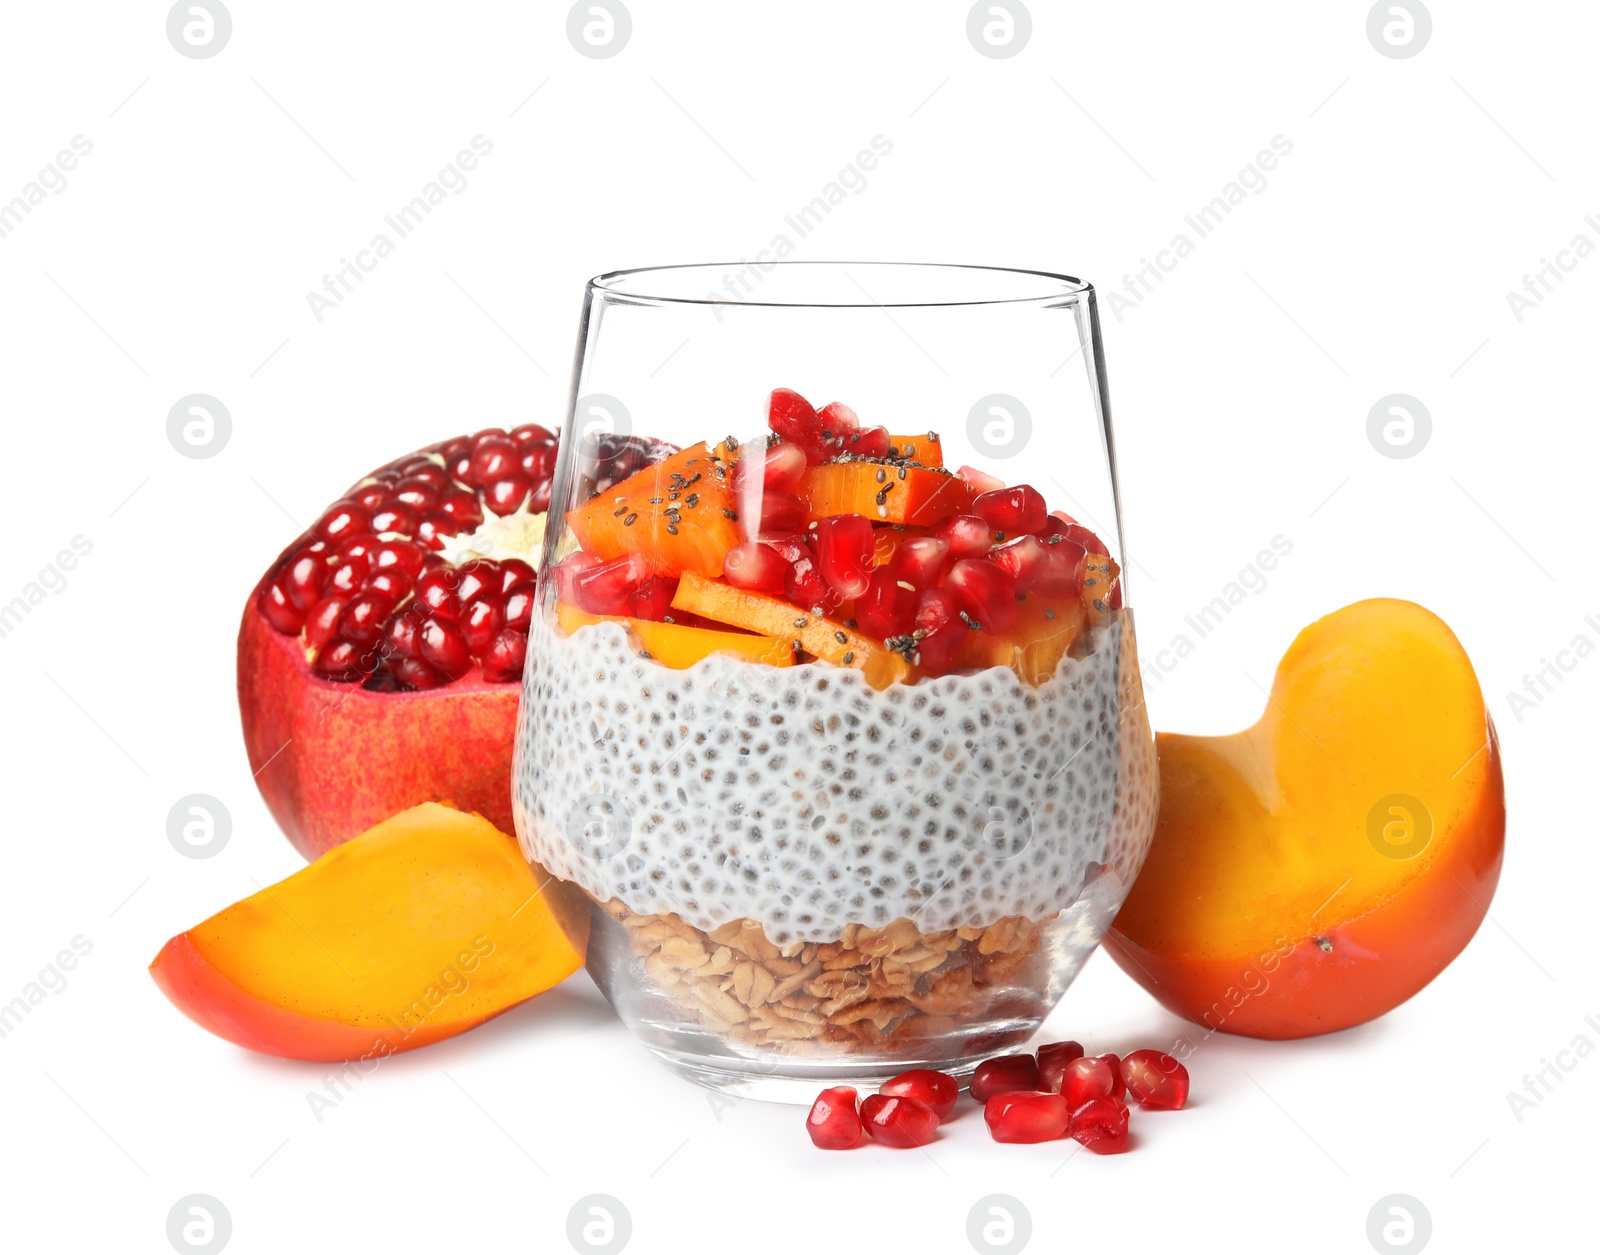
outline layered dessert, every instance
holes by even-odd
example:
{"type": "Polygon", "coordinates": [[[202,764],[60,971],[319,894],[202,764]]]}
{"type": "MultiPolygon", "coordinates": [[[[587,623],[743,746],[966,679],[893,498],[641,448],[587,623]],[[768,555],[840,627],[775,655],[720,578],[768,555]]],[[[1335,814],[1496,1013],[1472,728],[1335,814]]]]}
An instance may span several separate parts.
{"type": "Polygon", "coordinates": [[[527,856],[591,896],[614,941],[593,946],[640,997],[632,1012],[695,1026],[734,1043],[791,1053],[916,1050],[977,1024],[1037,1022],[1099,938],[1144,856],[1156,813],[1156,769],[1117,566],[1098,536],[1029,487],[945,464],[938,434],[896,435],[836,403],[820,410],[785,388],[772,393],[767,434],[681,448],[646,441],[648,464],[620,481],[588,466],[585,500],[570,510],[531,627],[515,772],[517,830],[527,856]]]}

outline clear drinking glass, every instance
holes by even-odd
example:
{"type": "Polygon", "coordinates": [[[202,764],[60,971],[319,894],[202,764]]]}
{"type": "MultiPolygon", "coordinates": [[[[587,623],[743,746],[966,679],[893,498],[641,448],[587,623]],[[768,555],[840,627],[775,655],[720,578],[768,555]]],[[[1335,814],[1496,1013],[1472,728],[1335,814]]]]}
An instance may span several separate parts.
{"type": "Polygon", "coordinates": [[[1158,778],[1128,607],[1113,442],[1094,289],[1066,275],[967,266],[788,262],[753,266],[681,266],[607,273],[588,284],[532,627],[517,738],[515,820],[524,853],[594,901],[588,970],[625,1023],[673,1068],[713,1087],[770,1098],[808,1099],[820,1083],[870,1083],[914,1066],[960,1073],[1033,1033],[1097,946],[1137,875],[1153,832],[1158,778]]]}

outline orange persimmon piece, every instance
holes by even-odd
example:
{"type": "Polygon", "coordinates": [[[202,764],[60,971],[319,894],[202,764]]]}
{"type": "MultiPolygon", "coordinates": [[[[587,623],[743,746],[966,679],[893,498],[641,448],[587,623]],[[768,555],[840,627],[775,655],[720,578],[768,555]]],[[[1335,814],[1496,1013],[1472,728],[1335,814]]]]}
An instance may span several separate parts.
{"type": "Polygon", "coordinates": [[[797,490],[812,519],[847,514],[859,514],[876,523],[931,525],[949,516],[967,512],[978,493],[966,480],[942,470],[897,468],[868,462],[822,464],[806,471],[797,490]]]}
{"type": "Polygon", "coordinates": [[[1054,676],[1061,660],[1085,629],[1087,617],[1082,603],[1075,598],[1047,599],[1035,591],[1018,603],[1016,623],[1005,633],[997,636],[981,631],[969,633],[957,656],[957,666],[964,668],[1007,666],[1013,668],[1023,682],[1036,687],[1054,676]]]}
{"type": "Polygon", "coordinates": [[[1417,993],[1462,950],[1484,918],[1501,869],[1506,816],[1499,748],[1472,663],[1450,628],[1428,610],[1407,601],[1374,598],[1348,606],[1304,628],[1281,660],[1263,716],[1249,729],[1227,736],[1158,735],[1161,807],[1152,849],[1105,943],[1115,960],[1170,1010],[1215,1029],[1262,1038],[1294,1038],[1343,1029],[1379,1016],[1417,993]]]}
{"type": "Polygon", "coordinates": [[[765,635],[799,642],[800,648],[827,662],[859,670],[873,687],[881,689],[906,679],[911,669],[901,656],[886,649],[883,644],[830,618],[814,616],[777,597],[741,589],[690,573],[684,574],[673,602],[674,608],[765,635]]]}
{"type": "Polygon", "coordinates": [[[631,552],[643,555],[652,575],[675,576],[689,570],[714,577],[721,574],[724,555],[742,539],[736,524],[735,504],[727,482],[729,463],[701,442],[644,469],[566,514],[566,520],[583,549],[604,562],[631,552]]]}
{"type": "Polygon", "coordinates": [[[594,615],[562,601],[557,607],[557,622],[563,634],[569,636],[581,627],[602,622],[617,622],[627,627],[651,658],[672,669],[685,669],[715,653],[735,653],[750,661],[779,666],[793,665],[794,655],[790,640],[743,632],[724,631],[621,616],[594,615]]]}
{"type": "Polygon", "coordinates": [[[890,442],[892,454],[920,464],[925,467],[944,467],[942,444],[937,433],[927,432],[920,435],[900,436],[891,435],[890,442]]]}
{"type": "Polygon", "coordinates": [[[402,812],[321,856],[317,861],[170,939],[149,967],[166,996],[197,1024],[235,1044],[282,1057],[316,1060],[373,1059],[461,1033],[558,984],[583,964],[590,912],[582,893],[526,862],[515,841],[480,816],[428,802],[402,812]]]}

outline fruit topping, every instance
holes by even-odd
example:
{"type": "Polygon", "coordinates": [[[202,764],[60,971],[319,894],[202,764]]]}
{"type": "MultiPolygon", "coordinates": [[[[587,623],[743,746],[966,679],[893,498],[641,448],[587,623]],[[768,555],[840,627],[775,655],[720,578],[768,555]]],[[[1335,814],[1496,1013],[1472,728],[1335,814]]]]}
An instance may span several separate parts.
{"type": "Polygon", "coordinates": [[[819,1148],[834,1150],[853,1148],[862,1142],[864,1130],[857,1103],[857,1091],[851,1086],[837,1086],[822,1090],[808,1112],[806,1127],[813,1144],[819,1148]]]}
{"type": "Polygon", "coordinates": [[[1093,1099],[1113,1098],[1121,1082],[1120,1077],[1103,1058],[1081,1057],[1068,1063],[1062,1071],[1061,1092],[1072,1110],[1093,1099]]]}
{"type": "Polygon", "coordinates": [[[870,1095],[861,1102],[860,1117],[867,1133],[873,1140],[892,1147],[907,1148],[922,1146],[933,1140],[941,1119],[931,1107],[912,1097],[881,1094],[870,1095]]]}
{"type": "Polygon", "coordinates": [[[996,1056],[979,1064],[973,1073],[970,1085],[971,1097],[980,1102],[986,1102],[996,1094],[1011,1091],[1037,1091],[1039,1087],[1039,1072],[1034,1056],[1026,1054],[996,1056]]]}
{"type": "Polygon", "coordinates": [[[1069,1136],[1090,1150],[1100,1154],[1112,1154],[1124,1152],[1127,1147],[1129,1119],[1130,1114],[1128,1108],[1110,1098],[1095,1098],[1074,1109],[1070,1118],[1069,1136]]]}
{"type": "Polygon", "coordinates": [[[1009,1143],[1034,1143],[1059,1139],[1067,1134],[1070,1114],[1066,1101],[1059,1093],[1035,1092],[1018,1090],[998,1093],[989,1098],[985,1105],[984,1117],[994,1141],[1009,1143]]]}
{"type": "Polygon", "coordinates": [[[599,491],[585,504],[567,513],[566,521],[585,552],[604,561],[624,555],[639,555],[650,573],[673,576],[689,571],[715,577],[722,573],[724,555],[741,540],[729,477],[729,463],[702,442],[648,466],[604,491],[599,491]]]}
{"type": "Polygon", "coordinates": [[[879,1086],[879,1094],[913,1098],[927,1105],[942,1122],[953,1109],[959,1096],[960,1086],[955,1078],[945,1073],[930,1069],[915,1069],[900,1074],[879,1086]]]}
{"type": "Polygon", "coordinates": [[[1044,1045],[1038,1048],[1035,1053],[1039,1072],[1039,1088],[1044,1091],[1056,1093],[1061,1092],[1065,1069],[1073,1060],[1084,1057],[1084,1048],[1075,1041],[1064,1041],[1044,1045]]]}
{"type": "Polygon", "coordinates": [[[1173,1110],[1185,1106],[1189,1088],[1189,1075],[1183,1064],[1167,1054],[1149,1049],[1139,1049],[1126,1054],[1121,1061],[1121,1074],[1127,1089],[1139,1105],[1147,1108],[1173,1110]]]}

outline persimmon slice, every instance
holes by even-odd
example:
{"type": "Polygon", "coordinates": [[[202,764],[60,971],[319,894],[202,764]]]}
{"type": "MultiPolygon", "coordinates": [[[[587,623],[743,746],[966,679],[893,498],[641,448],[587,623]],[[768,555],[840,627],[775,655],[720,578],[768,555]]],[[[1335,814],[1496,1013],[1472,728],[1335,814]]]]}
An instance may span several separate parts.
{"type": "Polygon", "coordinates": [[[723,446],[713,452],[702,442],[649,466],[566,514],[566,520],[584,550],[604,562],[632,552],[643,555],[649,574],[671,576],[690,570],[711,576],[721,575],[724,554],[742,539],[736,526],[737,514],[728,480],[730,464],[722,456],[723,446]]]}
{"type": "Polygon", "coordinates": [[[813,519],[845,514],[860,514],[875,523],[931,525],[950,515],[966,512],[977,494],[966,480],[942,470],[898,467],[870,462],[828,463],[809,469],[802,479],[797,493],[813,519]]]}
{"type": "Polygon", "coordinates": [[[576,890],[528,864],[513,839],[479,816],[430,802],[403,812],[328,852],[301,871],[233,905],[168,941],[149,968],[170,1001],[202,1027],[238,1045],[283,1057],[318,1060],[374,1058],[413,1048],[465,1031],[562,981],[583,964],[589,917],[587,901],[576,890]]]}
{"type": "Polygon", "coordinates": [[[1501,869],[1505,816],[1499,749],[1472,664],[1451,630],[1432,613],[1410,602],[1377,598],[1349,606],[1305,628],[1282,658],[1262,719],[1241,733],[1218,737],[1158,735],[1162,806],[1152,850],[1106,942],[1115,959],[1171,1010],[1227,1031],[1262,1037],[1294,1037],[1344,1028],[1382,1014],[1421,989],[1467,944],[1483,918],[1501,869]]]}
{"type": "Polygon", "coordinates": [[[581,627],[602,622],[616,622],[625,625],[653,659],[672,669],[686,669],[712,654],[725,652],[736,654],[748,661],[784,666],[793,665],[794,653],[789,640],[745,632],[725,631],[618,616],[599,616],[584,611],[568,603],[558,603],[557,622],[563,634],[570,635],[581,627]]]}
{"type": "Polygon", "coordinates": [[[780,598],[741,589],[687,572],[682,579],[673,603],[674,608],[782,640],[797,640],[803,650],[831,663],[861,670],[869,683],[879,689],[906,679],[911,670],[903,658],[877,642],[833,619],[804,612],[780,598]]]}

